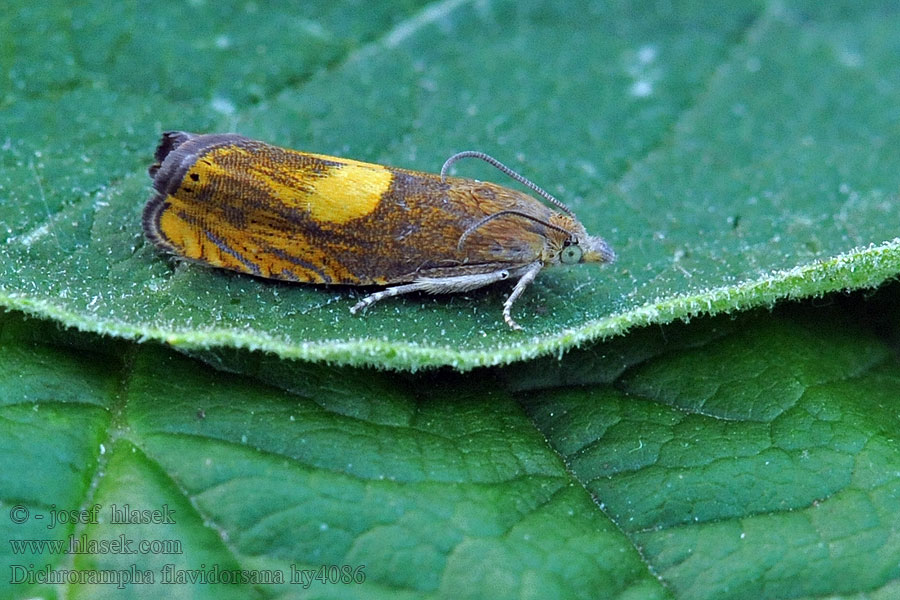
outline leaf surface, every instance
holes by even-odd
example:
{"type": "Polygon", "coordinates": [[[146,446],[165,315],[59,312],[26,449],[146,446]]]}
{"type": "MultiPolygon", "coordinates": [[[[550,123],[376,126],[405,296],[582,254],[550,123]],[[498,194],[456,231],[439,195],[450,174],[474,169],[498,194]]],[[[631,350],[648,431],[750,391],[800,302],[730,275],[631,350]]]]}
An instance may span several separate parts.
{"type": "Polygon", "coordinates": [[[293,598],[308,595],[336,598],[742,598],[893,597],[900,579],[900,454],[898,450],[898,329],[894,320],[900,294],[896,285],[875,297],[824,308],[801,306],[642,331],[571,354],[565,362],[533,361],[529,367],[409,375],[311,364],[299,369],[273,356],[239,351],[218,358],[226,373],[156,345],[106,341],[7,313],[0,324],[0,436],[5,467],[0,474],[4,515],[23,508],[31,518],[0,522],[7,540],[126,540],[175,544],[180,553],[158,551],[139,555],[105,552],[58,554],[30,546],[2,545],[3,568],[128,572],[132,565],[153,575],[153,583],[83,586],[0,583],[3,597],[123,598],[163,593],[177,597],[293,598]],[[202,573],[211,578],[239,571],[284,580],[243,585],[172,580],[179,573],[202,573]],[[172,514],[172,523],[111,523],[112,506],[172,514]],[[56,524],[32,518],[61,510],[89,510],[96,505],[100,521],[56,524]],[[311,579],[321,565],[363,574],[362,582],[311,579]]]}
{"type": "MultiPolygon", "coordinates": [[[[429,3],[278,3],[166,4],[148,13],[132,2],[71,8],[65,3],[23,3],[0,20],[0,51],[7,82],[0,104],[0,304],[87,330],[131,338],[160,340],[193,351],[227,346],[266,350],[282,357],[407,369],[444,365],[467,369],[562,351],[639,325],[770,304],[777,300],[876,285],[900,271],[895,212],[900,175],[896,99],[900,83],[894,3],[746,2],[713,10],[689,1],[646,9],[643,4],[442,1],[429,3]],[[546,270],[513,310],[525,333],[511,332],[499,317],[506,286],[455,296],[395,298],[372,307],[363,318],[348,314],[363,290],[283,284],[167,261],[141,236],[140,212],[151,185],[145,173],[161,130],[235,131],[281,145],[434,172],[455,151],[476,147],[504,160],[570,204],[591,233],[606,237],[621,257],[613,266],[546,270]]],[[[508,183],[483,165],[459,163],[457,174],[508,183]]]]}

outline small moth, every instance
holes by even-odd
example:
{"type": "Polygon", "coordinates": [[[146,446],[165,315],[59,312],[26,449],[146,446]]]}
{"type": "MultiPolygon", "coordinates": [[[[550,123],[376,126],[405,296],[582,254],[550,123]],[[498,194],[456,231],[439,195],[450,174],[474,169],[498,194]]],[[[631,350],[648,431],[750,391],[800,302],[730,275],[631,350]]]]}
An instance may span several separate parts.
{"type": "Polygon", "coordinates": [[[512,278],[518,280],[503,306],[503,318],[512,329],[522,329],[511,317],[512,305],[545,266],[591,262],[608,263],[616,256],[605,240],[589,235],[570,209],[533,183],[484,153],[467,151],[451,156],[437,175],[280,148],[234,134],[194,134],[176,131],[164,133],[149,171],[155,192],[143,211],[143,232],[161,250],[196,262],[266,278],[305,283],[392,286],[367,295],[350,309],[353,314],[385,298],[413,292],[440,293],[464,292],[512,278]],[[555,211],[529,195],[487,182],[445,176],[451,164],[466,156],[482,159],[543,197],[562,212],[555,211]]]}

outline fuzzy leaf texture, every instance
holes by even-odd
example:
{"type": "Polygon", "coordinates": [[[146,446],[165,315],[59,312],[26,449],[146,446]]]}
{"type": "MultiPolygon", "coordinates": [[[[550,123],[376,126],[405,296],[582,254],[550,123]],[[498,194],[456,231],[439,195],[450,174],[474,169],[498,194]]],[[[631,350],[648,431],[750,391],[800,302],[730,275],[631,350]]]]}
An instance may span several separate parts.
{"type": "MultiPolygon", "coordinates": [[[[895,209],[900,181],[896,106],[900,87],[896,3],[745,2],[711,9],[701,3],[489,2],[447,0],[433,3],[216,3],[170,3],[148,11],[140,4],[13,3],[0,21],[0,53],[6,78],[0,103],[0,304],[86,330],[137,339],[154,339],[192,350],[231,346],[271,351],[283,357],[405,369],[444,365],[465,369],[551,354],[643,324],[770,304],[777,300],[876,285],[900,271],[895,209]],[[473,148],[494,154],[568,202],[591,233],[606,237],[621,257],[612,267],[583,266],[544,271],[514,309],[525,332],[511,332],[498,316],[508,285],[451,297],[414,296],[387,300],[358,317],[348,313],[363,291],[277,283],[165,259],[141,235],[140,211],[151,190],[146,171],[161,130],[210,132],[233,131],[288,147],[434,172],[452,152],[473,148]]],[[[457,164],[457,174],[511,184],[495,170],[470,162],[457,164]]]]}
{"type": "Polygon", "coordinates": [[[108,342],[7,313],[0,322],[0,453],[3,457],[0,596],[7,598],[435,598],[784,599],[833,597],[887,600],[900,594],[900,432],[897,322],[900,290],[896,285],[869,301],[857,297],[828,307],[796,306],[646,330],[572,354],[562,363],[550,359],[494,372],[402,374],[294,363],[239,349],[219,358],[220,371],[158,345],[108,342]],[[132,565],[153,574],[153,582],[99,585],[10,583],[13,567],[73,572],[127,572],[132,565]],[[137,555],[100,551],[61,555],[21,544],[26,540],[71,540],[126,540],[177,543],[178,553],[160,551],[137,555]],[[167,564],[170,572],[230,571],[281,573],[285,583],[164,583],[167,564]],[[174,511],[172,524],[112,524],[111,506],[174,511]],[[87,509],[97,505],[99,523],[13,522],[12,514],[47,515],[53,510],[87,509]],[[365,581],[313,580],[290,575],[323,567],[362,569],[365,581]]]}

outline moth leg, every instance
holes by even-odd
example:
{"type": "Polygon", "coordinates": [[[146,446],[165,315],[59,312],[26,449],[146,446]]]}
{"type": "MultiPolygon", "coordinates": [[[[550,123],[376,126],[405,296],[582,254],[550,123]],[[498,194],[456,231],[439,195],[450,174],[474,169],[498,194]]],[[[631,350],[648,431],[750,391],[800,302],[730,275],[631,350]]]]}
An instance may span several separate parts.
{"type": "Polygon", "coordinates": [[[527,286],[533,282],[538,274],[544,266],[542,262],[535,262],[527,267],[524,273],[503,305],[503,317],[508,326],[515,330],[522,330],[523,328],[515,322],[511,316],[511,309],[513,304],[521,295],[527,286]]]}
{"type": "Polygon", "coordinates": [[[424,292],[433,294],[463,292],[472,290],[505,280],[510,277],[510,271],[506,269],[487,273],[435,278],[422,278],[408,284],[398,285],[366,296],[349,310],[353,314],[385,298],[416,292],[424,292]]]}

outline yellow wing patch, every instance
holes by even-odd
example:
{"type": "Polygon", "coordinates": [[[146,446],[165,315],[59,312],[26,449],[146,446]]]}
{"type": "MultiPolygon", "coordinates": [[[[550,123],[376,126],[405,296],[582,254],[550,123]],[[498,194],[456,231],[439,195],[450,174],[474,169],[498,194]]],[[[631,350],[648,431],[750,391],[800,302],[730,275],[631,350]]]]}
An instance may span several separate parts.
{"type": "Polygon", "coordinates": [[[353,219],[365,216],[373,212],[391,185],[393,178],[392,172],[384,166],[305,153],[291,152],[297,164],[293,165],[256,159],[245,148],[225,147],[215,149],[199,159],[190,171],[201,176],[227,176],[234,172],[234,166],[229,163],[246,161],[242,168],[247,172],[252,172],[256,182],[264,184],[268,189],[272,197],[289,206],[307,211],[314,221],[343,224],[353,219]]]}
{"type": "MultiPolygon", "coordinates": [[[[179,253],[188,258],[195,259],[200,258],[202,252],[201,247],[202,246],[197,231],[177,215],[176,211],[172,210],[166,210],[160,213],[159,222],[159,230],[168,241],[178,249],[179,253]]],[[[178,201],[169,195],[169,201],[178,201]]]]}
{"type": "Polygon", "coordinates": [[[328,171],[327,176],[314,180],[312,184],[313,192],[299,201],[307,203],[307,209],[315,220],[343,224],[353,219],[368,215],[373,211],[389,188],[394,176],[387,168],[349,163],[334,167],[328,171]]]}

